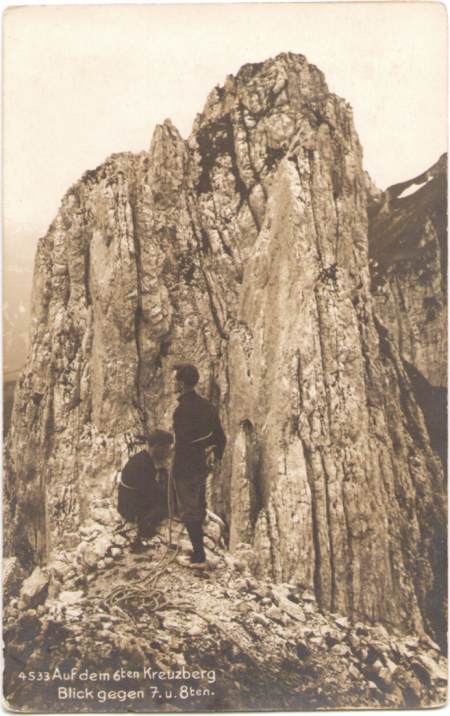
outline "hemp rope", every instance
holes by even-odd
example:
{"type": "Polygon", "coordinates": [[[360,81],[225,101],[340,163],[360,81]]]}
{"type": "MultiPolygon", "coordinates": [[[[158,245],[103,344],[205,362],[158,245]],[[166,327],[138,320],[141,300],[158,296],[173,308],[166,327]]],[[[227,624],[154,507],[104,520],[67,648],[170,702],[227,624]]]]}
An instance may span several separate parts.
{"type": "MultiPolygon", "coordinates": [[[[134,616],[129,611],[123,602],[138,600],[140,602],[139,606],[145,610],[150,617],[154,612],[172,609],[192,613],[218,629],[243,653],[244,653],[259,671],[260,665],[244,646],[230,635],[227,630],[211,618],[199,613],[190,603],[184,602],[174,603],[167,599],[163,592],[156,588],[157,582],[177,556],[180,548],[180,538],[184,531],[184,524],[178,535],[175,553],[167,558],[168,553],[171,549],[172,535],[173,505],[173,466],[175,452],[173,448],[170,462],[168,486],[169,536],[166,550],[162,557],[148,575],[127,585],[121,585],[112,590],[103,601],[104,605],[109,609],[116,608],[134,620],[134,616]],[[151,580],[150,584],[143,585],[151,580]],[[121,608],[120,603],[126,611],[121,608]]],[[[270,703],[272,703],[269,685],[263,672],[263,676],[270,703]]]]}

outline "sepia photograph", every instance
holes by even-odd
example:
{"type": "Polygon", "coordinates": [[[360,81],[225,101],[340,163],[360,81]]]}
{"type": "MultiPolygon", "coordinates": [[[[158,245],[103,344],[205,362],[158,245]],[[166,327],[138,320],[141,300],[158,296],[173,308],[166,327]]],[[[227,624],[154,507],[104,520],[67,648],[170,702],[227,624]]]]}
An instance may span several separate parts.
{"type": "Polygon", "coordinates": [[[448,20],[442,2],[366,2],[11,5],[3,13],[3,708],[18,713],[107,713],[417,709],[445,706],[447,699],[447,264],[448,20]]]}

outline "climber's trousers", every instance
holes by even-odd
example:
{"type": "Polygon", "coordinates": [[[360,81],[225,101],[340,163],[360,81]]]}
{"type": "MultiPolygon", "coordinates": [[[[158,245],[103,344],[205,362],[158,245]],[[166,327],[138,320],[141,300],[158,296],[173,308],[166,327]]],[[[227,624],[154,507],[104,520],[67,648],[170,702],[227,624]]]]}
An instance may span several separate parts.
{"type": "Polygon", "coordinates": [[[203,471],[186,473],[174,479],[174,483],[180,519],[186,524],[189,522],[197,522],[202,523],[206,516],[206,482],[207,472],[203,471]]]}
{"type": "Polygon", "coordinates": [[[192,561],[199,563],[206,561],[206,556],[203,543],[203,532],[202,523],[197,521],[186,521],[185,523],[193,549],[193,557],[192,561]]]}

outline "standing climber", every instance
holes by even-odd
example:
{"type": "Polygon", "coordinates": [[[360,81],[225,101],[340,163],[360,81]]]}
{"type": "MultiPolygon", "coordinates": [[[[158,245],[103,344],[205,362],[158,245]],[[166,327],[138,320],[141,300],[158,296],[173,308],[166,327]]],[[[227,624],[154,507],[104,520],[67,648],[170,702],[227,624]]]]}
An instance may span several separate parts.
{"type": "Polygon", "coordinates": [[[138,444],[143,444],[147,446],[138,452],[129,459],[122,471],[118,492],[118,512],[126,520],[130,522],[137,521],[137,535],[132,547],[133,551],[141,551],[143,547],[142,538],[153,536],[157,523],[167,515],[166,481],[164,477],[164,466],[167,460],[173,438],[172,434],[164,430],[156,429],[148,437],[138,436],[138,444]]]}
{"type": "Polygon", "coordinates": [[[174,368],[175,372],[175,392],[180,394],[178,398],[178,405],[173,414],[173,424],[175,436],[175,450],[173,464],[173,476],[179,514],[187,529],[193,549],[192,559],[182,557],[178,558],[182,565],[204,570],[207,566],[203,541],[203,532],[202,523],[206,515],[206,480],[209,470],[206,461],[206,451],[213,452],[216,460],[221,460],[226,443],[226,438],[217,412],[212,404],[197,393],[195,387],[199,380],[198,368],[190,364],[176,364],[174,368]]]}

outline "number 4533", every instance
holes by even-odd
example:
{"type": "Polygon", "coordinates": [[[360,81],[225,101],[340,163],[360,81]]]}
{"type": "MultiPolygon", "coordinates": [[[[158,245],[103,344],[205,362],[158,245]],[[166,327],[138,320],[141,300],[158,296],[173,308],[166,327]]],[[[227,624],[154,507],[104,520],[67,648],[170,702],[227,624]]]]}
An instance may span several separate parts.
{"type": "Polygon", "coordinates": [[[50,681],[50,672],[36,672],[32,671],[27,674],[23,672],[19,673],[19,678],[23,680],[27,680],[32,681],[36,680],[39,681],[50,681]]]}

